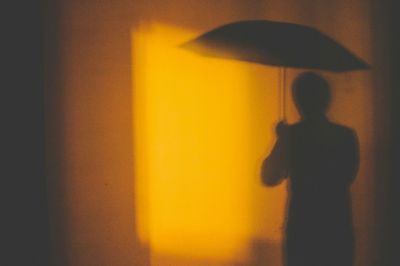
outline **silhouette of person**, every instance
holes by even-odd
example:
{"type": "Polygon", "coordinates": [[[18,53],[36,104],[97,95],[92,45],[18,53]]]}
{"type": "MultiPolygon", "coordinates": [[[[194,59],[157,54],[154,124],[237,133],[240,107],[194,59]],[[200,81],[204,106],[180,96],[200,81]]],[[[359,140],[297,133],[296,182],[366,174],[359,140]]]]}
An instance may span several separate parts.
{"type": "Polygon", "coordinates": [[[358,143],[355,132],[349,128],[333,123],[327,118],[326,114],[330,101],[330,90],[328,82],[320,76],[312,72],[307,72],[300,75],[293,83],[293,94],[296,106],[301,116],[300,122],[290,125],[280,121],[276,128],[278,138],[270,154],[264,161],[262,167],[262,178],[265,185],[270,186],[278,185],[285,178],[289,179],[288,189],[289,195],[286,222],[285,256],[284,260],[287,266],[353,266],[354,240],[352,220],[350,186],[354,180],[358,169],[358,143]]]}

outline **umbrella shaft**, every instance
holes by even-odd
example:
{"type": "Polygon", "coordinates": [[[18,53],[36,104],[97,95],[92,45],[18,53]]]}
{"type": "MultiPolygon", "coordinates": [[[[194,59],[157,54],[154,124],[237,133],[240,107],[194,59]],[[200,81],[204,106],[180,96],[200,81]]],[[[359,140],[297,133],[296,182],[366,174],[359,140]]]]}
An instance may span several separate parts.
{"type": "Polygon", "coordinates": [[[286,119],[286,69],[285,67],[281,67],[280,70],[280,119],[285,121],[286,119]]]}

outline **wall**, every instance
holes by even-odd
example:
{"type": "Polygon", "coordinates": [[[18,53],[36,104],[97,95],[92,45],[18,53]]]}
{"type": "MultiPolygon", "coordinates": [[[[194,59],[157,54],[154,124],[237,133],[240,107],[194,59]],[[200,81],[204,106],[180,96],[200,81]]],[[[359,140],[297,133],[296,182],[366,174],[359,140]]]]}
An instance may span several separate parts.
{"type": "MultiPolygon", "coordinates": [[[[228,22],[247,19],[267,19],[293,22],[314,26],[338,40],[369,63],[375,63],[372,24],[372,5],[367,1],[292,1],[219,1],[118,1],[73,0],[48,3],[48,30],[53,38],[49,39],[46,99],[47,117],[47,164],[54,260],[55,265],[171,265],[233,265],[234,261],[228,259],[211,261],[212,256],[186,258],[183,254],[162,255],[157,253],[152,245],[156,236],[150,235],[155,226],[142,229],[140,222],[153,220],[146,213],[146,206],[150,209],[148,201],[154,191],[143,192],[145,187],[137,174],[142,154],[136,152],[145,152],[147,148],[140,149],[141,141],[136,138],[137,116],[141,83],[159,79],[153,68],[149,69],[140,58],[147,45],[142,45],[137,56],[137,39],[147,31],[153,37],[151,27],[155,24],[187,32],[176,40],[181,40],[228,22]],[[147,230],[150,236],[143,238],[140,230],[147,230]],[[139,75],[147,70],[148,81],[139,75]]],[[[353,187],[354,220],[357,237],[357,265],[372,265],[375,258],[375,197],[376,174],[375,160],[377,111],[375,103],[376,89],[375,77],[380,73],[375,70],[338,75],[322,73],[336,89],[330,115],[334,120],[351,127],[357,131],[361,147],[361,163],[360,172],[353,187]]],[[[284,185],[275,192],[252,183],[247,183],[245,219],[249,221],[248,239],[255,239],[255,248],[247,248],[246,255],[240,256],[239,263],[256,266],[266,260],[279,264],[281,237],[275,237],[273,243],[265,244],[272,231],[280,230],[277,215],[284,212],[284,185]],[[271,206],[265,203],[274,198],[279,202],[272,225],[267,223],[271,206]]],[[[271,116],[272,105],[266,118],[262,97],[279,98],[272,90],[263,90],[277,84],[275,71],[258,66],[236,66],[245,81],[238,88],[253,87],[252,94],[246,94],[249,106],[256,106],[257,110],[248,108],[240,123],[248,125],[247,131],[253,138],[243,143],[243,147],[249,147],[248,154],[260,159],[265,155],[273,142],[273,125],[277,112],[271,116]],[[263,135],[269,136],[260,144],[263,135]],[[257,118],[251,115],[258,111],[257,118]]],[[[297,117],[294,108],[289,102],[289,121],[295,121],[297,117]]],[[[253,171],[251,178],[257,178],[256,163],[245,171],[253,171]]],[[[291,69],[288,73],[289,82],[299,72],[291,69]]]]}

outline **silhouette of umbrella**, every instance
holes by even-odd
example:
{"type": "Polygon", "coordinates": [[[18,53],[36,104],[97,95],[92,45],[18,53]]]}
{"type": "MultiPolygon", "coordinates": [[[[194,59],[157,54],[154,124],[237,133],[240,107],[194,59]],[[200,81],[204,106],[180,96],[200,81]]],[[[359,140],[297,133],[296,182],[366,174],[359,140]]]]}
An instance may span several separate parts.
{"type": "MultiPolygon", "coordinates": [[[[290,23],[276,22],[264,20],[254,20],[252,21],[242,21],[224,25],[205,33],[194,39],[183,44],[182,47],[200,54],[206,56],[238,60],[281,67],[281,88],[284,92],[285,82],[285,67],[302,68],[340,72],[354,70],[364,70],[369,68],[369,65],[331,38],[317,30],[311,27],[290,23]]],[[[284,118],[284,93],[282,98],[282,114],[284,118]]]]}

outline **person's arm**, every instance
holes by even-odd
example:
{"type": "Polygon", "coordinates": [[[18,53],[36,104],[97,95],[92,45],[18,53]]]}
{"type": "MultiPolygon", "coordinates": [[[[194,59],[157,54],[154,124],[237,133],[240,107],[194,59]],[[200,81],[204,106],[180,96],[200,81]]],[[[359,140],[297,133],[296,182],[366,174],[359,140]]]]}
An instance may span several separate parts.
{"type": "Polygon", "coordinates": [[[281,183],[288,175],[289,170],[288,167],[288,160],[289,130],[288,126],[281,122],[277,126],[277,132],[278,138],[269,156],[264,160],[262,164],[261,175],[263,183],[267,186],[275,186],[281,183]]]}

